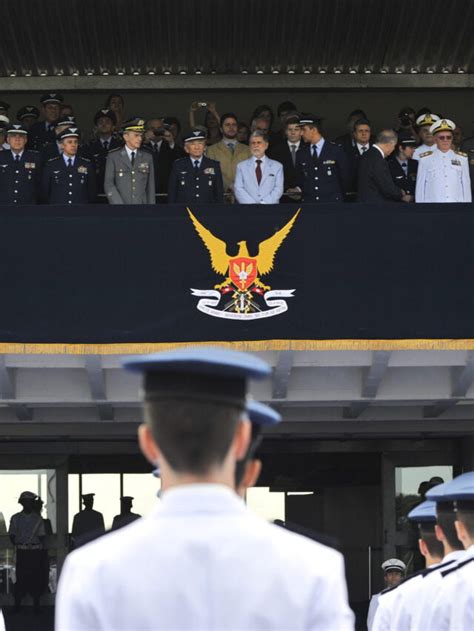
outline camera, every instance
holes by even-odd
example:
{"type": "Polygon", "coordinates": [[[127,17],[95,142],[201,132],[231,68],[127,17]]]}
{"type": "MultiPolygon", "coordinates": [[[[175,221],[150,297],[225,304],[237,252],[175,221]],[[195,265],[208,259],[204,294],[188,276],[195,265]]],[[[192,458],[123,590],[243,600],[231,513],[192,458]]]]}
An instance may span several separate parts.
{"type": "Polygon", "coordinates": [[[198,107],[202,108],[206,108],[207,107],[207,103],[205,102],[199,102],[198,105],[198,107]]]}

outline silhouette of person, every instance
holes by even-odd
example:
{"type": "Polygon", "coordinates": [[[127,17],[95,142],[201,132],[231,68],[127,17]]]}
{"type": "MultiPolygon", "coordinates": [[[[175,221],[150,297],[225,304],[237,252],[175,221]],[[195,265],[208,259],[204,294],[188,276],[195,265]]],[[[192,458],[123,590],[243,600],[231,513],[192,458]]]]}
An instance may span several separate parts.
{"type": "Polygon", "coordinates": [[[72,536],[74,547],[80,546],[88,541],[105,533],[105,528],[103,514],[93,509],[94,499],[95,492],[81,495],[84,508],[74,516],[72,530],[72,536]]]}
{"type": "Polygon", "coordinates": [[[138,519],[142,516],[131,512],[134,497],[128,496],[124,496],[120,498],[121,507],[120,514],[116,515],[113,520],[112,526],[112,530],[116,530],[131,523],[138,519]]]}
{"type": "Polygon", "coordinates": [[[33,492],[26,491],[21,493],[18,501],[23,507],[22,511],[13,515],[10,522],[9,533],[12,542],[16,549],[16,581],[14,590],[15,610],[19,612],[23,595],[30,593],[33,598],[35,612],[39,612],[40,601],[43,585],[42,565],[44,548],[43,544],[45,533],[43,520],[34,509],[37,497],[33,492]]]}
{"type": "MultiPolygon", "coordinates": [[[[40,574],[42,579],[41,588],[41,594],[48,592],[49,580],[49,556],[47,542],[47,538],[43,548],[41,551],[41,561],[40,574]]],[[[46,537],[53,534],[51,522],[49,518],[42,518],[42,512],[44,504],[43,500],[38,496],[33,503],[33,509],[42,519],[46,537]]]]}

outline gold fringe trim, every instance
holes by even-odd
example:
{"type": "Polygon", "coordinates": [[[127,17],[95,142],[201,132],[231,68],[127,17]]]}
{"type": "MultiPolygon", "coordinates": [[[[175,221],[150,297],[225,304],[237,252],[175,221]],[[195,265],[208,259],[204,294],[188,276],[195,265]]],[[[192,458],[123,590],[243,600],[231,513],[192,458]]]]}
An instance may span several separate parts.
{"type": "Polygon", "coordinates": [[[307,351],[333,351],[356,350],[363,351],[386,350],[474,350],[474,339],[402,339],[392,340],[343,339],[339,340],[286,340],[222,341],[154,343],[82,344],[60,344],[0,343],[0,354],[53,354],[76,355],[120,355],[148,353],[192,346],[218,346],[236,350],[255,352],[262,351],[280,351],[284,350],[307,351]]]}

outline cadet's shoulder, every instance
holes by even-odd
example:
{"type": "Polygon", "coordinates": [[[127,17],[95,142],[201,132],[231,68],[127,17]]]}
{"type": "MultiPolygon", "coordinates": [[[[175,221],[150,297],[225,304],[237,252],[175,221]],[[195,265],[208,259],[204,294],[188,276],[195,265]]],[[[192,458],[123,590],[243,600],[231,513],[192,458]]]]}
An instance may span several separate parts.
{"type": "Polygon", "coordinates": [[[77,159],[82,162],[89,163],[92,161],[88,158],[83,156],[78,156],[77,159]]]}
{"type": "Polygon", "coordinates": [[[50,164],[57,162],[59,163],[61,158],[61,156],[54,156],[56,157],[49,158],[46,163],[47,165],[50,164]]]}
{"type": "Polygon", "coordinates": [[[420,154],[419,156],[420,160],[421,158],[425,158],[429,156],[434,155],[434,152],[430,150],[428,151],[426,151],[420,154]]]}
{"type": "Polygon", "coordinates": [[[463,157],[467,159],[467,153],[466,153],[462,151],[458,150],[454,152],[456,153],[455,154],[459,156],[463,157]]]}
{"type": "Polygon", "coordinates": [[[123,147],[121,146],[114,148],[110,150],[109,149],[108,155],[113,157],[119,152],[120,152],[123,147]]]}
{"type": "Polygon", "coordinates": [[[455,567],[451,567],[441,572],[442,577],[445,578],[445,577],[453,574],[469,565],[470,563],[474,562],[474,557],[469,558],[469,559],[462,561],[455,565],[455,567]]]}
{"type": "Polygon", "coordinates": [[[217,160],[204,156],[203,159],[204,164],[209,166],[216,167],[220,168],[220,162],[217,160]]]}

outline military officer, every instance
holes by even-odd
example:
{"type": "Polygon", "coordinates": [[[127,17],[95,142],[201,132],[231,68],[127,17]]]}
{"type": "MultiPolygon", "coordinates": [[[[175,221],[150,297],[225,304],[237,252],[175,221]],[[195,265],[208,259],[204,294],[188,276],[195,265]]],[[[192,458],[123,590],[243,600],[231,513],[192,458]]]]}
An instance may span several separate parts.
{"type": "Polygon", "coordinates": [[[85,148],[85,155],[91,159],[96,172],[97,188],[97,201],[100,203],[108,202],[104,192],[104,181],[105,177],[106,161],[109,151],[116,149],[123,146],[122,140],[115,135],[116,115],[111,109],[103,108],[96,113],[94,117],[94,124],[96,131],[96,137],[87,144],[85,148]]]}
{"type": "Polygon", "coordinates": [[[0,204],[36,204],[38,200],[40,169],[41,162],[39,153],[32,150],[26,150],[28,131],[23,125],[15,124],[7,127],[7,139],[11,149],[0,152],[0,204]]]}
{"type": "Polygon", "coordinates": [[[120,514],[114,516],[112,526],[112,530],[116,530],[131,523],[137,519],[141,518],[141,515],[131,512],[132,507],[134,498],[130,496],[122,496],[120,499],[121,507],[120,514]]]}
{"type": "Polygon", "coordinates": [[[380,596],[401,583],[405,576],[406,570],[406,565],[402,560],[395,558],[391,558],[382,563],[381,568],[384,573],[384,583],[385,587],[383,591],[372,595],[369,606],[367,622],[368,631],[371,631],[378,606],[380,596]]]}
{"type": "MultiPolygon", "coordinates": [[[[55,137],[55,141],[47,144],[43,147],[40,153],[43,165],[49,160],[58,156],[61,154],[61,147],[60,136],[63,131],[72,127],[77,127],[74,116],[61,116],[56,123],[54,129],[55,137]]],[[[78,149],[78,155],[80,152],[80,146],[78,149]]]]}
{"type": "Polygon", "coordinates": [[[143,139],[145,121],[141,118],[135,118],[124,123],[122,130],[123,138],[125,145],[109,152],[106,162],[104,185],[105,193],[110,204],[155,204],[155,184],[153,168],[153,157],[141,147],[143,139]]]}
{"type": "Polygon", "coordinates": [[[93,509],[95,493],[86,493],[81,496],[84,507],[80,512],[76,513],[73,519],[72,531],[71,534],[74,546],[77,547],[88,540],[105,533],[104,519],[102,513],[93,509]]]}
{"type": "Polygon", "coordinates": [[[19,109],[16,115],[19,122],[29,130],[32,126],[35,123],[39,120],[40,114],[39,110],[34,106],[30,105],[26,105],[19,109]]]}
{"type": "Polygon", "coordinates": [[[348,605],[343,558],[337,551],[268,523],[248,510],[235,491],[235,464],[246,455],[251,439],[251,427],[245,412],[249,378],[262,379],[270,375],[270,367],[259,358],[242,353],[201,347],[183,349],[131,359],[126,365],[130,370],[144,374],[146,422],[138,431],[142,451],[155,467],[159,462],[162,485],[161,501],[149,515],[69,555],[63,567],[56,602],[56,631],[95,629],[282,629],[322,631],[353,631],[354,617],[348,605]],[[133,573],[123,571],[123,567],[134,567],[133,573]]]}
{"type": "Polygon", "coordinates": [[[80,135],[78,128],[73,127],[63,131],[58,138],[60,142],[62,152],[60,156],[51,159],[44,165],[41,183],[41,197],[44,203],[57,204],[80,204],[93,203],[96,195],[95,173],[90,160],[77,155],[80,135]]]}
{"type": "Polygon", "coordinates": [[[428,112],[426,112],[417,117],[416,122],[418,133],[421,143],[416,149],[413,156],[413,159],[418,160],[421,154],[433,149],[435,146],[435,141],[430,129],[434,123],[440,120],[440,117],[435,114],[428,112]]]}
{"type": "Polygon", "coordinates": [[[416,179],[418,166],[418,161],[414,160],[412,157],[416,147],[416,139],[408,132],[399,131],[398,135],[398,139],[395,151],[387,160],[394,184],[410,195],[415,196],[416,179]]]}
{"type": "Polygon", "coordinates": [[[326,140],[322,134],[322,125],[321,118],[311,114],[302,116],[299,123],[302,129],[302,137],[306,144],[299,149],[296,156],[296,165],[298,189],[302,191],[302,200],[307,203],[330,202],[344,202],[344,192],[348,186],[349,176],[349,171],[347,158],[342,148],[337,145],[326,140]]]}
{"type": "Polygon", "coordinates": [[[467,155],[459,151],[453,151],[452,146],[455,123],[447,119],[441,119],[429,128],[435,139],[436,149],[427,151],[421,154],[419,158],[419,165],[416,186],[416,202],[423,203],[441,203],[472,202],[472,194],[467,155]]]}
{"type": "Polygon", "coordinates": [[[212,203],[223,203],[223,180],[219,161],[208,159],[204,154],[206,143],[206,134],[200,129],[193,129],[184,139],[184,149],[189,156],[176,160],[173,164],[168,187],[168,203],[192,203],[197,202],[201,204],[212,203]]]}
{"type": "Polygon", "coordinates": [[[32,125],[29,136],[29,144],[32,149],[40,150],[49,143],[55,142],[56,138],[54,131],[55,125],[60,115],[60,106],[64,99],[62,95],[57,93],[49,93],[43,95],[40,100],[42,107],[44,119],[32,125]]]}

